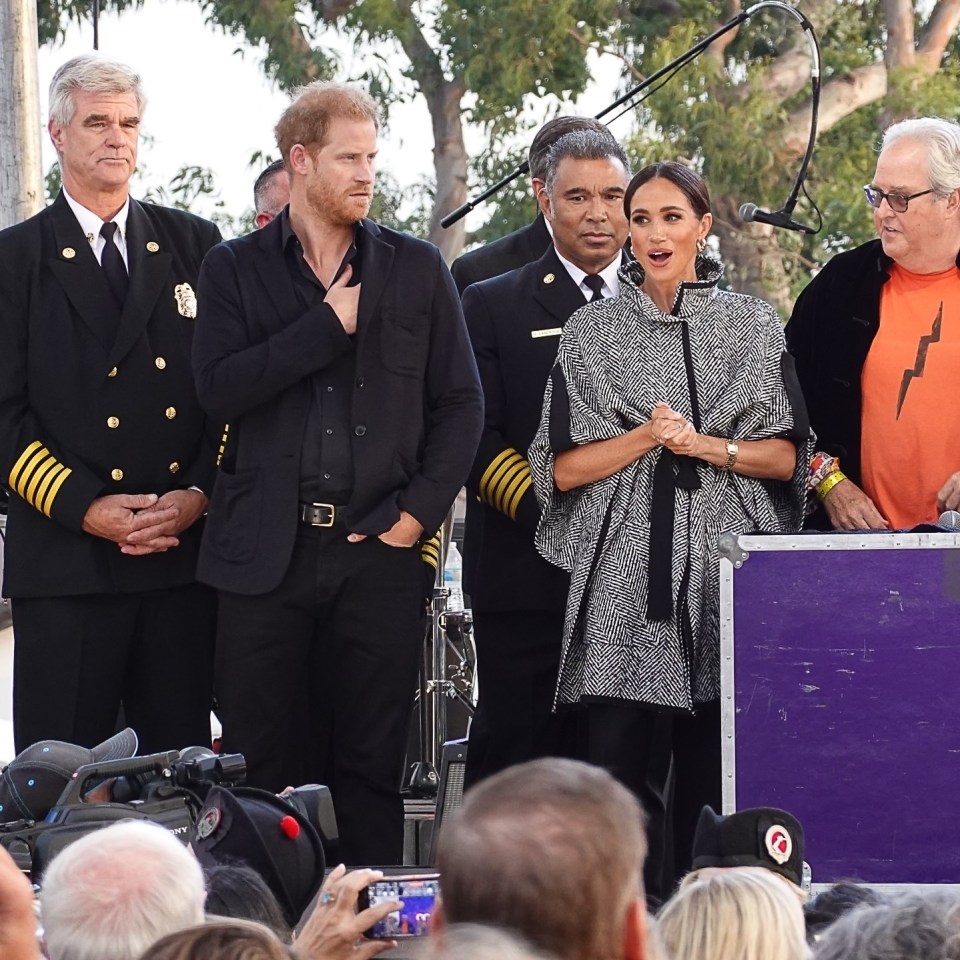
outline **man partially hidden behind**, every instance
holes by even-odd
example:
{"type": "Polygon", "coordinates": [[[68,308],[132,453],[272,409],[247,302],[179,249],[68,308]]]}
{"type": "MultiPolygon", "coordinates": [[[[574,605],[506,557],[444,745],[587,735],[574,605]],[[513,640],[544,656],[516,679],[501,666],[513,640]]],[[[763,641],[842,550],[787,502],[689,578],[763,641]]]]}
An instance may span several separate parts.
{"type": "Polygon", "coordinates": [[[879,238],[833,258],[799,296],[785,333],[820,448],[810,464],[810,481],[823,507],[814,523],[825,528],[850,529],[906,528],[936,521],[940,512],[960,509],[960,199],[960,125],[935,118],[919,118],[896,123],[886,131],[873,180],[864,189],[879,238]]]}
{"type": "MultiPolygon", "coordinates": [[[[470,285],[519,268],[540,258],[551,247],[552,237],[549,224],[540,209],[531,223],[505,236],[463,254],[452,264],[451,271],[460,294],[470,285]]],[[[551,147],[565,134],[578,130],[592,130],[602,133],[607,131],[605,124],[592,118],[569,116],[560,116],[547,121],[537,132],[531,143],[527,158],[532,196],[539,206],[539,196],[545,184],[548,153],[551,147]]]]}
{"type": "Polygon", "coordinates": [[[372,197],[379,122],[377,104],[365,93],[349,85],[314,83],[305,88],[276,125],[278,145],[291,178],[290,207],[260,231],[220,246],[204,263],[200,284],[202,312],[193,356],[199,395],[206,408],[231,426],[210,509],[198,575],[220,591],[217,688],[226,749],[245,754],[250,784],[272,789],[307,780],[327,783],[333,792],[344,860],[350,863],[400,863],[404,813],[399,791],[424,623],[422,537],[437,530],[469,471],[482,423],[482,395],[454,284],[436,247],[365,220],[372,197]]]}
{"type": "Polygon", "coordinates": [[[532,538],[540,515],[525,454],[539,423],[546,381],[555,362],[564,322],[589,300],[619,293],[618,271],[628,230],[622,199],[630,175],[625,151],[605,128],[570,131],[553,143],[543,168],[544,184],[538,196],[543,217],[551,227],[553,240],[545,254],[529,265],[466,288],[462,303],[484,388],[485,427],[468,482],[467,549],[470,591],[476,628],[480,698],[471,733],[467,762],[468,786],[514,763],[550,755],[573,755],[576,747],[570,713],[562,717],[552,712],[570,576],[538,555],[532,538]]]}
{"type": "Polygon", "coordinates": [[[257,177],[254,186],[255,221],[257,228],[262,228],[277,216],[289,202],[290,192],[290,181],[283,160],[279,159],[269,164],[257,177]]]}
{"type": "Polygon", "coordinates": [[[144,97],[139,76],[123,64],[86,54],[62,65],[51,82],[49,133],[59,159],[63,188],[53,204],[33,218],[0,233],[0,474],[10,491],[4,591],[14,602],[14,729],[17,751],[45,738],[92,746],[114,733],[120,701],[145,753],[209,742],[215,596],[194,582],[202,516],[215,472],[215,446],[195,394],[189,358],[196,314],[195,286],[203,254],[221,239],[215,225],[183,212],[130,199],[128,182],[135,168],[144,97]]]}

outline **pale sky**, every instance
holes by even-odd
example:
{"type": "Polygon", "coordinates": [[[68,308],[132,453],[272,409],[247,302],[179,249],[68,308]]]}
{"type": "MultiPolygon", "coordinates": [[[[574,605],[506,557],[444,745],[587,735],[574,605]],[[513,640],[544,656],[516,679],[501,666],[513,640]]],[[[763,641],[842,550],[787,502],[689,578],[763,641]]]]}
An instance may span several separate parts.
{"type": "MultiPolygon", "coordinates": [[[[206,24],[198,4],[173,0],[145,0],[142,9],[100,16],[100,52],[129,64],[142,74],[148,99],[142,131],[154,141],[142,145],[139,160],[143,172],[133,185],[134,196],[142,192],[144,185],[166,185],[183,163],[211,168],[228,211],[235,216],[252,207],[252,183],[261,167],[249,167],[250,156],[257,150],[277,156],[272,129],[288,98],[264,77],[257,50],[243,49],[243,41],[206,24]]],[[[394,107],[381,143],[380,171],[387,171],[402,185],[410,185],[424,176],[432,177],[432,134],[425,102],[419,97],[410,104],[394,107]]],[[[71,27],[63,43],[39,49],[40,92],[44,172],[56,160],[46,132],[47,92],[54,70],[68,58],[92,50],[93,32],[90,24],[71,27]]],[[[596,71],[601,78],[575,107],[568,105],[562,112],[596,113],[615,97],[616,67],[612,59],[596,71]]],[[[481,134],[467,130],[468,149],[478,151],[484,147],[481,134]]],[[[629,117],[613,124],[614,135],[623,135],[628,129],[629,117]]],[[[351,48],[341,46],[346,68],[357,61],[351,48]]],[[[467,222],[471,228],[479,225],[485,217],[479,208],[467,222]]],[[[195,212],[208,215],[211,210],[198,208],[195,212]]]]}

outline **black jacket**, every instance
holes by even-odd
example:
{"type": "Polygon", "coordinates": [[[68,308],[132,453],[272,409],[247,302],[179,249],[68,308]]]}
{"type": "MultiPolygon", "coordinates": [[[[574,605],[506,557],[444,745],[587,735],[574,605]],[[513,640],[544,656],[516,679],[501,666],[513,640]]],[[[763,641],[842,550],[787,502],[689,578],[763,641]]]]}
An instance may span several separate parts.
{"type": "Polygon", "coordinates": [[[542,213],[538,215],[532,223],[504,237],[464,254],[455,261],[451,270],[461,296],[468,286],[513,270],[539,259],[553,244],[542,213]]]}
{"type": "Polygon", "coordinates": [[[214,483],[216,428],[209,430],[196,398],[190,366],[190,352],[195,323],[184,297],[184,283],[195,291],[201,259],[221,237],[213,224],[181,211],[130,200],[126,237],[130,278],[129,293],[117,328],[117,310],[96,256],[62,193],[50,207],[24,222],[0,232],[0,454],[3,482],[11,490],[5,557],[4,594],[27,597],[123,592],[185,584],[194,580],[199,526],[182,533],[180,546],[164,553],[138,557],[123,556],[115,543],[82,532],[82,518],[93,499],[111,493],[158,493],[193,484],[208,492],[214,483]]]}
{"type": "Polygon", "coordinates": [[[811,425],[818,437],[817,448],[840,458],[842,471],[859,485],[861,481],[861,421],[862,417],[861,372],[879,325],[881,294],[892,260],[884,254],[880,240],[873,240],[853,250],[834,256],[798,297],[786,330],[787,344],[796,361],[797,373],[809,413],[811,425]]]}
{"type": "MultiPolygon", "coordinates": [[[[282,250],[279,217],[262,230],[218,246],[204,262],[200,282],[200,320],[193,354],[199,400],[213,415],[229,422],[229,433],[208,516],[198,571],[200,580],[229,591],[258,595],[274,588],[287,571],[296,533],[300,446],[310,398],[309,377],[352,346],[334,311],[324,303],[301,310],[282,250]]],[[[428,537],[438,529],[467,474],[482,426],[482,393],[453,281],[435,246],[363,220],[363,261],[351,416],[354,484],[345,519],[351,530],[373,536],[390,529],[404,509],[420,521],[428,537]]]]}
{"type": "Polygon", "coordinates": [[[532,486],[526,451],[538,427],[546,382],[555,362],[562,328],[566,320],[587,301],[558,258],[552,245],[536,262],[469,287],[463,295],[463,306],[484,390],[485,407],[484,430],[467,485],[468,495],[467,529],[464,546],[464,579],[475,611],[534,610],[564,611],[569,584],[568,575],[539,556],[532,540],[541,513],[532,486]]]}

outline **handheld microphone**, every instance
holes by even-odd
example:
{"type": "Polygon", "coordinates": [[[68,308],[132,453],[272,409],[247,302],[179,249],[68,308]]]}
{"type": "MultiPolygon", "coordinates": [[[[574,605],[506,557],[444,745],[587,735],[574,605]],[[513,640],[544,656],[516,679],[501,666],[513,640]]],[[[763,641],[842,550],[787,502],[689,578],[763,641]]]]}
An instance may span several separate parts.
{"type": "Polygon", "coordinates": [[[784,210],[769,212],[758,208],[756,204],[748,202],[741,205],[739,209],[739,215],[742,221],[747,223],[754,222],[767,224],[777,228],[781,228],[808,234],[814,235],[817,231],[810,227],[793,220],[790,216],[791,211],[784,210]]]}
{"type": "Polygon", "coordinates": [[[947,510],[941,514],[937,522],[937,526],[949,532],[960,532],[960,512],[953,510],[947,510]]]}

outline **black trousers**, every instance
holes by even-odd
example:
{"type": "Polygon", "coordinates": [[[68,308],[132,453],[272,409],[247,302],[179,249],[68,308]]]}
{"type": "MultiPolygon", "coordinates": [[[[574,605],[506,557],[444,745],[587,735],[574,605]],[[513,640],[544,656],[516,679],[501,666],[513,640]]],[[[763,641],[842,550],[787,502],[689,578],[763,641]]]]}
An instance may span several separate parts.
{"type": "Polygon", "coordinates": [[[331,788],[339,829],[341,858],[350,865],[402,863],[404,810],[399,791],[425,621],[420,550],[393,548],[374,538],[349,544],[346,528],[339,524],[329,529],[300,527],[288,572],[280,586],[270,593],[251,597],[220,591],[216,684],[225,751],[245,754],[250,785],[276,791],[287,786],[317,781],[331,788]]]}
{"type": "Polygon", "coordinates": [[[50,738],[92,747],[113,734],[122,702],[126,723],[138,733],[141,755],[196,745],[210,746],[210,714],[213,670],[216,599],[212,589],[194,584],[182,587],[138,593],[14,599],[12,605],[14,628],[14,732],[17,752],[37,741],[50,738]]]}
{"type": "Polygon", "coordinates": [[[695,715],[671,714],[629,705],[592,703],[586,705],[585,733],[586,759],[607,769],[631,790],[641,802],[647,815],[648,856],[644,876],[648,898],[663,901],[671,895],[675,883],[690,869],[695,828],[702,806],[708,803],[719,812],[721,799],[721,736],[719,700],[697,705],[695,715]]]}
{"type": "Polygon", "coordinates": [[[563,626],[563,614],[544,611],[474,612],[474,620],[479,688],[479,701],[471,724],[464,783],[465,790],[482,779],[514,764],[545,756],[576,756],[577,712],[552,713],[559,664],[563,626]]]}

